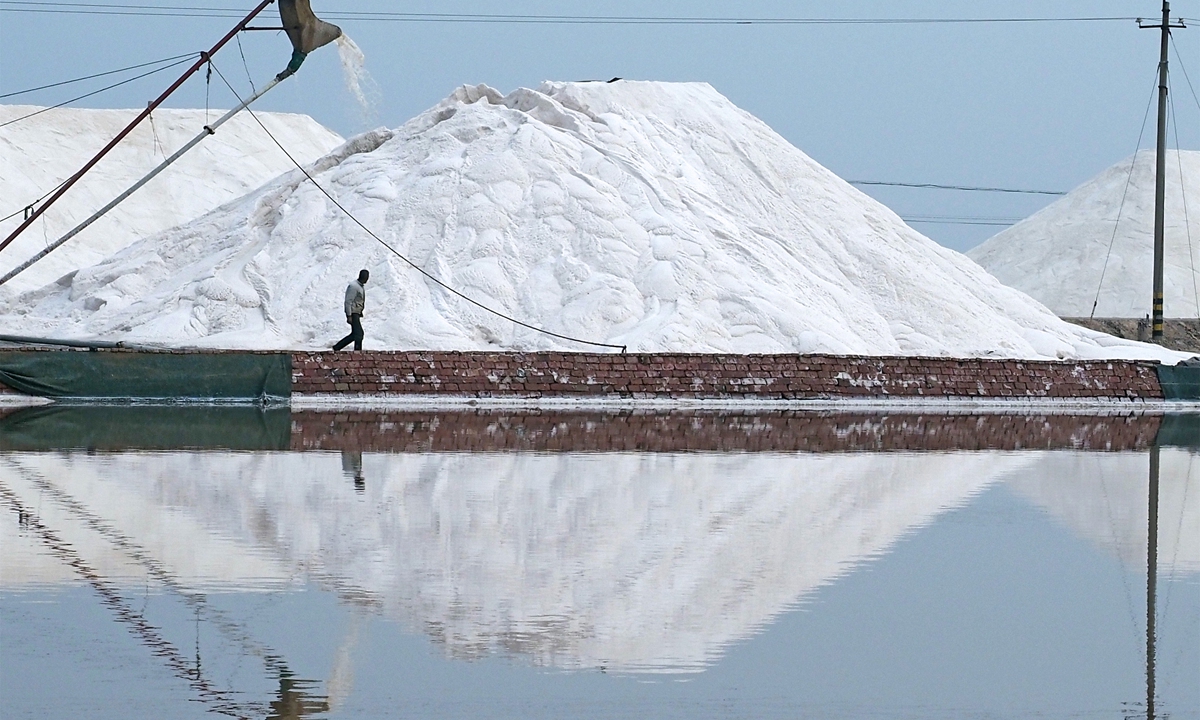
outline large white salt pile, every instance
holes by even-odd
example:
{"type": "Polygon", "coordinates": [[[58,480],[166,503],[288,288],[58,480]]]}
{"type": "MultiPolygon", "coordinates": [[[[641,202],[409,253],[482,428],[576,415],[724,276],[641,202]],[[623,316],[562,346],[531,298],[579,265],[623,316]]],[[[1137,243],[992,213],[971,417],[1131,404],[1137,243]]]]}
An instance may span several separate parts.
{"type": "MultiPolygon", "coordinates": [[[[236,117],[161,175],[83,233],[6,285],[17,290],[39,288],[71,271],[98,263],[136,240],[193,219],[256,188],[294,166],[249,117],[236,117]]],[[[127,125],[140,111],[58,108],[0,128],[0,218],[23,209],[75,173],[127,125]]],[[[159,109],[141,125],[0,255],[0,275],[6,273],[70,230],[147,173],[224,112],[220,111],[159,109]]],[[[306,115],[263,113],[259,116],[304,163],[320,157],[339,145],[342,139],[306,115]]],[[[43,109],[35,106],[0,106],[0,125],[43,109]]],[[[24,219],[22,214],[0,223],[0,240],[9,235],[24,219]]]]}
{"type": "MultiPolygon", "coordinates": [[[[1003,282],[1030,295],[1063,317],[1090,317],[1099,292],[1095,317],[1141,318],[1151,313],[1156,152],[1144,151],[1108,169],[1049,206],[970,251],[968,255],[1003,282]]],[[[1166,317],[1200,318],[1200,151],[1169,151],[1166,160],[1164,301],[1166,317]]]]}
{"type": "MultiPolygon", "coordinates": [[[[848,185],[705,84],[621,83],[553,83],[504,95],[484,86],[460,88],[444,102],[397,129],[362,135],[314,166],[315,178],[364,224],[429,273],[492,308],[558,333],[648,351],[810,352],[1027,357],[1154,357],[1173,362],[1183,356],[1070,326],[1018,291],[1005,287],[964,256],[939,246],[907,226],[891,211],[848,185]]],[[[43,336],[97,336],[134,342],[249,348],[326,348],[347,331],[341,305],[345,286],[363,267],[373,270],[365,319],[369,348],[498,349],[588,349],[517,326],[447,294],[366,234],[297,171],[197,220],[138,243],[93,268],[21,298],[3,322],[43,336]]]]}

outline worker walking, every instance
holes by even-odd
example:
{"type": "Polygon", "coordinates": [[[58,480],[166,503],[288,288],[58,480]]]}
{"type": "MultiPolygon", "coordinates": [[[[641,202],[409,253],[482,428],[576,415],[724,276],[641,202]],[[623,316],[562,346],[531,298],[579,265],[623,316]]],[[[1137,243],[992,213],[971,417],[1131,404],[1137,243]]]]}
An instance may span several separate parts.
{"type": "Polygon", "coordinates": [[[345,312],[347,321],[351,328],[351,333],[333,346],[333,351],[339,351],[353,342],[355,351],[361,351],[364,335],[361,324],[361,320],[365,307],[365,286],[369,278],[369,271],[363,268],[360,272],[356,281],[350,283],[347,288],[345,298],[345,312]]]}

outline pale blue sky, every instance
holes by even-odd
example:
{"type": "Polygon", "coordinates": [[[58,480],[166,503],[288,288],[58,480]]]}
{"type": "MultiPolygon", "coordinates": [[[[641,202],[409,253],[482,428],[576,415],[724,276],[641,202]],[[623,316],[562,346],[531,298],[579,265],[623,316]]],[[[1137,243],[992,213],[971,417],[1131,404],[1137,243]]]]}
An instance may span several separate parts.
{"type": "MultiPolygon", "coordinates": [[[[512,24],[335,21],[363,47],[382,96],[375,118],[364,121],[341,81],[336,50],[315,52],[298,76],[261,101],[262,109],[305,112],[344,135],[380,124],[395,126],[439,101],[459,84],[484,82],[504,91],[550,79],[625,78],[709,82],[741,107],[758,116],[808,154],[845,178],[1066,190],[1132,153],[1154,85],[1158,35],[1127,22],[951,25],[779,26],[516,25],[512,24]]],[[[12,3],[0,2],[0,94],[208,47],[236,21],[224,18],[144,17],[14,12],[12,3]]],[[[1114,1],[842,2],[667,0],[658,3],[527,0],[413,0],[409,2],[312,0],[317,14],[331,16],[346,10],[471,13],[742,17],[939,17],[1156,16],[1159,0],[1114,1]]],[[[1020,218],[1054,198],[869,187],[869,192],[904,216],[1020,218]]],[[[281,33],[261,32],[242,37],[255,80],[270,77],[285,65],[291,48],[281,33]]],[[[173,70],[80,102],[80,106],[140,107],[170,82],[173,70]]],[[[1177,67],[1173,75],[1182,148],[1200,148],[1200,110],[1177,67]]],[[[948,246],[964,250],[997,232],[999,227],[913,223],[915,227],[948,246]]],[[[1200,25],[1175,33],[1176,43],[1194,85],[1200,92],[1200,25]]],[[[106,83],[95,81],[0,101],[54,104],[106,83]]],[[[140,0],[145,6],[250,9],[252,0],[140,0]]],[[[204,105],[204,82],[196,77],[169,103],[176,106],[204,105]]],[[[216,57],[219,66],[244,84],[246,76],[235,44],[216,57]]],[[[1200,0],[1176,0],[1174,15],[1200,18],[1200,0]]],[[[229,106],[231,97],[214,84],[213,106],[229,106]]],[[[1153,143],[1153,119],[1144,140],[1153,143]]]]}

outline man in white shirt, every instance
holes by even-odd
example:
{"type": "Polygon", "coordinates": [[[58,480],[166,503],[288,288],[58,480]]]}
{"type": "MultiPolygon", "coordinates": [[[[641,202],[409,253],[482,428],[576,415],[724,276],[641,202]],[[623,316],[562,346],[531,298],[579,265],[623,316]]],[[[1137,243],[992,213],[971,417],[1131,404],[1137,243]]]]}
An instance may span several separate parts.
{"type": "Polygon", "coordinates": [[[363,268],[360,272],[356,281],[350,283],[347,288],[345,298],[345,312],[347,321],[351,328],[351,333],[333,346],[333,351],[339,351],[353,342],[355,351],[361,351],[364,335],[361,323],[361,319],[365,306],[365,286],[369,278],[369,271],[363,268]]]}

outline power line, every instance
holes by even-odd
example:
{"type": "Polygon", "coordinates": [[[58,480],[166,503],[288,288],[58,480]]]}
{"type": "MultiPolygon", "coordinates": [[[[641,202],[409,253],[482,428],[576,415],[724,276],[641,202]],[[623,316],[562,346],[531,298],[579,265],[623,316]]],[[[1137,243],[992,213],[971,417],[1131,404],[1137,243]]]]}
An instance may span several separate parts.
{"type": "Polygon", "coordinates": [[[194,52],[189,54],[176,56],[130,66],[118,69],[58,82],[18,91],[0,94],[0,99],[7,98],[80,82],[88,80],[129,71],[193,56],[194,52]]]}
{"type": "Polygon", "coordinates": [[[946,225],[981,226],[1009,227],[1019,222],[1024,218],[999,218],[977,217],[935,216],[907,216],[902,218],[907,223],[946,225]]]}
{"type": "MultiPolygon", "coordinates": [[[[619,349],[623,355],[628,346],[579,339],[550,331],[522,321],[487,306],[445,283],[406,257],[377,235],[347,209],[300,164],[258,117],[248,105],[246,110],[260,127],[299,170],[328,200],[372,238],[405,263],[448,292],[495,316],[502,318],[527,329],[552,337],[589,346],[619,349]]],[[[214,70],[231,92],[240,102],[244,102],[240,95],[215,64],[210,63],[214,70]]]]}
{"type": "MultiPolygon", "coordinates": [[[[962,24],[1016,24],[1102,22],[1132,22],[1138,18],[1131,16],[1012,17],[971,18],[967,17],[939,18],[805,18],[783,17],[712,17],[690,16],[581,15],[395,12],[377,11],[326,12],[323,16],[335,20],[360,20],[406,22],[460,23],[552,24],[699,25],[939,25],[962,24]]],[[[12,12],[97,15],[127,15],[153,17],[210,17],[219,18],[240,16],[240,11],[233,8],[205,6],[183,6],[171,8],[143,4],[46,2],[30,0],[3,0],[0,4],[0,11],[12,12]]]]}
{"type": "Polygon", "coordinates": [[[1035,190],[979,186],[968,186],[927,183],[915,183],[880,181],[848,180],[849,184],[867,186],[883,186],[925,189],[1002,193],[1059,196],[1063,196],[1068,193],[1061,191],[1035,190]]]}
{"type": "Polygon", "coordinates": [[[188,62],[193,54],[189,54],[183,59],[156,69],[119,82],[100,89],[63,102],[53,106],[42,108],[36,111],[0,124],[0,128],[2,128],[78,101],[116,88],[188,62]]]}

